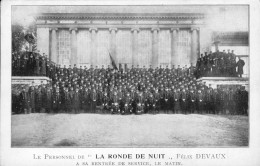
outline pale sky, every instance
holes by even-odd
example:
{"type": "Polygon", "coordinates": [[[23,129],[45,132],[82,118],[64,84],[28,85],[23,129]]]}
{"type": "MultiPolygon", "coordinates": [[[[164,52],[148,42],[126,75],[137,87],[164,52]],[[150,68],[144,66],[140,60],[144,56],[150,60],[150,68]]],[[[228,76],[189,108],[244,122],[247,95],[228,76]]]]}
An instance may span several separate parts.
{"type": "Polygon", "coordinates": [[[42,13],[204,13],[206,17],[206,21],[208,28],[214,31],[248,31],[248,6],[225,6],[179,6],[175,6],[166,5],[162,6],[12,6],[12,19],[13,23],[19,23],[25,26],[29,25],[34,19],[33,16],[42,13]]]}

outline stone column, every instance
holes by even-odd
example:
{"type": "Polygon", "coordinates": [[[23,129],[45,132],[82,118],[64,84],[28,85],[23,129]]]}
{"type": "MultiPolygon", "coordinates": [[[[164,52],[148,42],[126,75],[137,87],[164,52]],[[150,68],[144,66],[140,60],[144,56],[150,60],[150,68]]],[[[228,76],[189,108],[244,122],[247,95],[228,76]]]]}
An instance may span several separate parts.
{"type": "Polygon", "coordinates": [[[69,29],[71,32],[71,53],[70,62],[72,65],[73,67],[73,65],[78,63],[77,50],[77,38],[76,33],[78,29],[76,28],[71,28],[69,29]]]}
{"type": "Polygon", "coordinates": [[[50,39],[52,34],[51,30],[48,28],[37,28],[37,50],[39,50],[41,54],[44,53],[48,54],[49,56],[50,59],[51,57],[51,43],[50,39]]]}
{"type": "Polygon", "coordinates": [[[91,53],[90,58],[91,58],[90,62],[92,66],[93,64],[93,67],[97,64],[96,59],[97,59],[96,55],[97,57],[97,46],[96,42],[97,38],[96,36],[98,29],[96,28],[90,28],[89,30],[91,33],[91,53]]]}
{"type": "Polygon", "coordinates": [[[111,34],[111,36],[110,40],[111,38],[110,43],[110,51],[111,55],[113,58],[117,66],[118,64],[118,60],[116,50],[116,36],[117,28],[110,28],[109,30],[111,34]]]}
{"type": "Polygon", "coordinates": [[[61,63],[59,61],[59,58],[57,54],[57,36],[56,32],[58,29],[56,28],[52,28],[50,29],[51,33],[51,53],[50,58],[53,62],[57,63],[61,63]]]}
{"type": "Polygon", "coordinates": [[[160,29],[158,28],[153,28],[151,29],[152,35],[152,67],[156,68],[158,66],[159,58],[159,49],[158,51],[159,38],[158,33],[160,29]]]}
{"type": "Polygon", "coordinates": [[[176,60],[178,60],[177,57],[178,57],[177,52],[177,46],[178,34],[179,28],[171,28],[171,65],[175,65],[176,68],[179,62],[176,60]]]}
{"type": "Polygon", "coordinates": [[[215,48],[215,52],[219,50],[219,47],[220,41],[216,41],[215,43],[214,41],[215,48]]]}
{"type": "Polygon", "coordinates": [[[190,63],[196,64],[197,59],[199,54],[199,41],[198,43],[199,37],[199,28],[191,28],[191,52],[190,63]]]}
{"type": "Polygon", "coordinates": [[[135,67],[137,66],[138,62],[138,34],[139,30],[138,28],[134,28],[132,29],[131,30],[132,34],[133,32],[132,41],[132,63],[134,66],[135,67]]]}

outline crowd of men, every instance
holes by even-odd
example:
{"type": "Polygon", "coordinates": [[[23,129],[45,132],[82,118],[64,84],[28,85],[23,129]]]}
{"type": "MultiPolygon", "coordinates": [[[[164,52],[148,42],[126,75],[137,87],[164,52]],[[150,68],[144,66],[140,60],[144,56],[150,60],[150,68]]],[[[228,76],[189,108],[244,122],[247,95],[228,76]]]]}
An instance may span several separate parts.
{"type": "MultiPolygon", "coordinates": [[[[122,69],[116,70],[109,66],[105,69],[103,65],[101,68],[91,66],[90,68],[79,66],[69,67],[57,65],[51,62],[46,57],[39,57],[46,60],[46,67],[43,71],[40,67],[40,72],[33,72],[26,68],[25,71],[40,75],[45,74],[53,80],[46,84],[36,85],[24,85],[17,88],[13,88],[12,103],[12,109],[13,113],[33,113],[37,112],[54,113],[101,113],[124,114],[139,114],[148,113],[152,114],[163,113],[171,114],[176,113],[188,114],[192,113],[207,114],[234,114],[247,115],[248,103],[248,93],[244,87],[238,86],[236,88],[220,87],[214,89],[204,83],[198,82],[194,76],[195,68],[192,64],[190,67],[167,68],[159,68],[132,66],[132,69],[122,69]]],[[[35,53],[28,53],[29,55],[35,53]]]]}
{"type": "MultiPolygon", "coordinates": [[[[196,67],[192,67],[193,72],[196,78],[205,77],[238,77],[236,76],[242,77],[243,72],[243,68],[245,63],[239,56],[237,61],[233,49],[230,53],[230,50],[221,52],[218,51],[213,53],[211,52],[208,54],[206,51],[205,54],[201,54],[200,58],[197,59],[196,67]]],[[[53,78],[55,74],[60,66],[52,62],[45,54],[41,55],[40,53],[30,52],[25,52],[22,54],[15,52],[12,55],[12,75],[15,76],[45,76],[53,78]]],[[[181,68],[178,66],[177,70],[188,70],[187,66],[181,68]]]]}
{"type": "Polygon", "coordinates": [[[230,50],[221,52],[217,50],[218,51],[213,53],[211,52],[208,54],[206,51],[205,54],[201,54],[200,58],[198,58],[196,66],[196,76],[197,78],[202,77],[238,77],[236,76],[242,77],[243,72],[243,68],[245,64],[245,63],[239,56],[238,59],[237,63],[236,61],[236,54],[235,56],[233,49],[230,53],[230,50]]]}
{"type": "Polygon", "coordinates": [[[43,55],[42,55],[38,52],[39,53],[33,52],[29,52],[27,51],[22,53],[14,52],[12,54],[12,76],[50,76],[48,72],[50,72],[51,71],[50,66],[55,66],[55,63],[51,61],[50,60],[43,52],[43,55]]]}

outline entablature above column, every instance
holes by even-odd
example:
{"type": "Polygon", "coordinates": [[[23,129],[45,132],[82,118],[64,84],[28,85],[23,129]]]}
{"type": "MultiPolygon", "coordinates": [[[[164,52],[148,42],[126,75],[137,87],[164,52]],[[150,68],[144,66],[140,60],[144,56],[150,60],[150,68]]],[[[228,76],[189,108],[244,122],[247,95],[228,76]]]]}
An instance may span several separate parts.
{"type": "MultiPolygon", "coordinates": [[[[172,28],[180,30],[189,28],[190,29],[194,27],[190,25],[139,25],[137,28],[136,25],[81,25],[77,24],[79,25],[73,25],[74,28],[75,26],[78,30],[85,29],[89,29],[87,30],[95,29],[96,32],[99,29],[107,29],[107,30],[115,28],[117,29],[117,31],[121,29],[127,29],[129,30],[136,29],[139,31],[141,31],[143,29],[149,29],[151,30],[155,28],[155,29],[157,28],[161,30],[165,30],[166,29],[171,30],[172,28]],[[94,27],[96,28],[93,28],[94,27]]],[[[41,25],[37,25],[37,28],[51,28],[68,29],[68,31],[71,27],[72,29],[72,25],[67,24],[61,25],[58,24],[54,25],[43,24],[41,25]]],[[[197,29],[199,30],[198,27],[197,29]]]]}
{"type": "Polygon", "coordinates": [[[55,25],[53,24],[64,25],[72,24],[81,25],[200,25],[205,24],[204,19],[204,14],[198,13],[142,13],[45,13],[35,16],[37,25],[55,25]]]}

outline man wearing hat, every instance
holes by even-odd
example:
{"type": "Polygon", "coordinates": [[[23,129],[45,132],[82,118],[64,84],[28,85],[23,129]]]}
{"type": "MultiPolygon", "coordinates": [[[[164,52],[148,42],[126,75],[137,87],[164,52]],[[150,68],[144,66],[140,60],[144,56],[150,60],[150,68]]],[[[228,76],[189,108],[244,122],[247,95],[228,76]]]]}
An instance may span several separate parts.
{"type": "Polygon", "coordinates": [[[35,60],[32,52],[28,52],[29,55],[28,60],[28,64],[27,62],[28,66],[28,75],[32,76],[34,74],[33,71],[34,73],[35,64],[35,60]]]}
{"type": "Polygon", "coordinates": [[[198,110],[199,115],[200,114],[204,114],[204,103],[205,105],[204,100],[204,93],[203,95],[202,90],[199,89],[198,92],[197,96],[198,110]]]}
{"type": "Polygon", "coordinates": [[[29,88],[29,92],[27,93],[29,93],[30,101],[30,106],[28,114],[29,113],[34,113],[35,111],[35,90],[33,85],[29,88]]]}
{"type": "Polygon", "coordinates": [[[52,102],[53,106],[54,113],[58,113],[60,111],[61,105],[61,98],[59,88],[58,86],[56,89],[56,92],[53,93],[53,104],[52,102]]]}
{"type": "Polygon", "coordinates": [[[181,113],[181,108],[180,103],[181,97],[180,88],[176,89],[178,90],[174,89],[173,100],[174,98],[174,113],[177,114],[181,113]]]}
{"type": "Polygon", "coordinates": [[[237,58],[239,59],[237,63],[236,62],[237,69],[237,73],[239,77],[242,77],[243,72],[243,68],[245,64],[244,60],[243,60],[239,57],[237,58]]]}
{"type": "Polygon", "coordinates": [[[122,111],[124,107],[124,103],[123,99],[124,97],[123,93],[121,89],[121,87],[120,85],[118,92],[117,93],[119,105],[119,110],[122,111]]]}
{"type": "Polygon", "coordinates": [[[97,97],[97,93],[95,88],[94,87],[90,94],[90,109],[92,113],[96,113],[96,109],[97,97]]]}
{"type": "Polygon", "coordinates": [[[205,100],[204,98],[205,104],[205,110],[207,114],[212,113],[212,108],[213,102],[212,98],[213,100],[213,92],[212,88],[207,88],[209,89],[205,90],[205,100]]]}
{"type": "Polygon", "coordinates": [[[27,73],[28,67],[28,55],[26,51],[23,55],[22,53],[21,62],[21,74],[22,76],[26,76],[29,74],[27,73]]]}
{"type": "Polygon", "coordinates": [[[20,98],[22,109],[22,113],[28,114],[29,113],[30,105],[30,97],[28,93],[28,92],[24,86],[22,86],[22,92],[20,94],[20,98]]]}
{"type": "Polygon", "coordinates": [[[42,111],[45,112],[46,108],[46,99],[47,101],[46,92],[46,86],[42,81],[41,84],[41,88],[42,102],[42,111]]]}
{"type": "Polygon", "coordinates": [[[214,114],[218,114],[219,113],[219,109],[220,101],[219,94],[217,89],[214,89],[212,93],[212,103],[213,101],[212,106],[212,113],[214,114]]]}
{"type": "Polygon", "coordinates": [[[220,55],[218,64],[219,68],[219,72],[220,76],[224,76],[225,72],[224,74],[225,70],[225,62],[224,57],[224,53],[223,51],[220,55]]]}
{"type": "Polygon", "coordinates": [[[232,50],[230,54],[231,60],[231,75],[232,77],[236,77],[237,76],[236,71],[236,57],[234,53],[234,50],[232,50]]]}
{"type": "Polygon", "coordinates": [[[180,94],[181,96],[180,104],[182,113],[186,114],[188,103],[187,105],[188,100],[186,99],[188,99],[188,95],[185,89],[183,88],[180,94]]]}
{"type": "Polygon", "coordinates": [[[109,112],[110,106],[110,98],[108,96],[107,92],[103,92],[105,93],[102,95],[102,113],[107,114],[109,112]]]}
{"type": "Polygon", "coordinates": [[[227,89],[223,87],[219,89],[220,101],[220,112],[218,113],[222,114],[226,114],[227,108],[227,103],[226,105],[227,101],[227,95],[228,97],[226,90],[227,89]]]}
{"type": "Polygon", "coordinates": [[[42,104],[43,106],[42,100],[43,102],[42,98],[42,94],[41,87],[37,86],[35,88],[35,101],[36,105],[35,106],[36,112],[42,112],[42,104]]]}
{"type": "Polygon", "coordinates": [[[136,94],[133,87],[132,89],[131,87],[130,96],[132,100],[132,104],[133,112],[137,111],[136,110],[136,94]]]}
{"type": "Polygon", "coordinates": [[[40,75],[42,76],[46,76],[46,56],[43,52],[43,56],[40,57],[40,75]]]}
{"type": "Polygon", "coordinates": [[[72,102],[73,110],[74,112],[72,113],[77,113],[75,114],[79,113],[80,107],[80,101],[79,94],[79,90],[77,87],[74,92],[72,102]]]}
{"type": "Polygon", "coordinates": [[[45,102],[46,106],[45,109],[46,107],[46,112],[49,113],[53,113],[52,102],[53,98],[52,97],[53,92],[52,91],[52,87],[50,86],[51,87],[47,87],[46,94],[46,104],[45,102]]]}
{"type": "Polygon", "coordinates": [[[48,57],[47,59],[46,70],[46,76],[52,79],[53,73],[53,66],[51,61],[48,57]]]}
{"type": "Polygon", "coordinates": [[[165,88],[164,93],[163,91],[164,101],[164,113],[168,114],[170,109],[170,99],[169,101],[170,97],[170,93],[168,88],[165,88]]]}
{"type": "Polygon", "coordinates": [[[123,109],[122,114],[131,114],[133,110],[132,109],[132,99],[129,92],[128,92],[124,98],[124,103],[123,101],[124,105],[123,109]]]}
{"type": "Polygon", "coordinates": [[[144,97],[142,91],[139,91],[138,94],[136,101],[137,105],[136,112],[136,114],[140,115],[140,114],[144,113],[144,97]]]}
{"type": "Polygon", "coordinates": [[[235,106],[234,101],[235,91],[234,93],[233,88],[229,87],[231,88],[228,88],[227,93],[227,102],[226,100],[227,105],[227,109],[228,109],[230,114],[233,115],[235,114],[235,106]]]}
{"type": "Polygon", "coordinates": [[[112,103],[111,112],[113,114],[119,114],[120,113],[119,102],[119,98],[117,92],[118,91],[114,91],[112,97],[112,101],[111,99],[112,103]]]}
{"type": "Polygon", "coordinates": [[[192,114],[196,112],[196,95],[194,90],[192,89],[190,89],[189,94],[188,101],[189,109],[189,113],[193,113],[192,114]]]}
{"type": "Polygon", "coordinates": [[[144,113],[148,113],[148,112],[150,108],[150,104],[148,100],[149,98],[149,93],[147,88],[145,88],[143,93],[144,101],[144,113]]]}
{"type": "Polygon", "coordinates": [[[15,69],[15,75],[19,75],[17,76],[21,75],[21,65],[22,67],[21,63],[22,63],[21,57],[19,53],[15,54],[17,55],[17,59],[15,61],[15,65],[14,63],[15,69]]]}
{"type": "Polygon", "coordinates": [[[242,115],[248,115],[248,92],[245,88],[245,86],[242,86],[241,90],[240,91],[240,96],[239,100],[240,98],[241,107],[241,111],[242,115]]]}
{"type": "Polygon", "coordinates": [[[89,113],[90,111],[90,91],[91,91],[89,86],[89,88],[85,87],[83,90],[83,99],[81,99],[82,101],[82,108],[84,113],[89,113]]]}
{"type": "Polygon", "coordinates": [[[73,70],[72,68],[73,73],[77,74],[78,72],[77,65],[75,63],[73,68],[73,70]]]}

